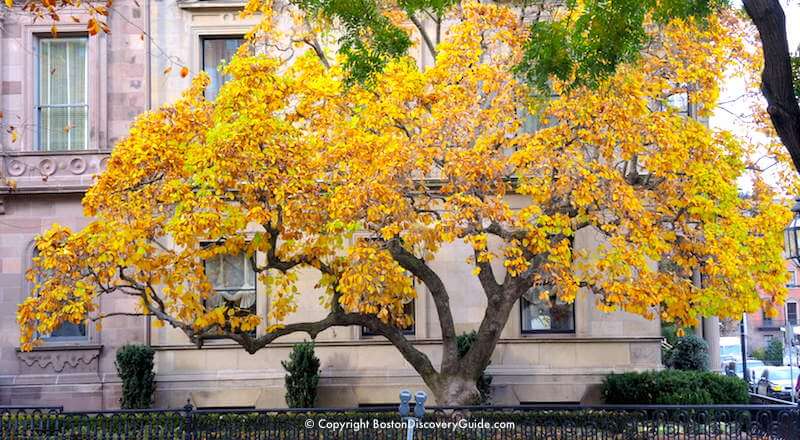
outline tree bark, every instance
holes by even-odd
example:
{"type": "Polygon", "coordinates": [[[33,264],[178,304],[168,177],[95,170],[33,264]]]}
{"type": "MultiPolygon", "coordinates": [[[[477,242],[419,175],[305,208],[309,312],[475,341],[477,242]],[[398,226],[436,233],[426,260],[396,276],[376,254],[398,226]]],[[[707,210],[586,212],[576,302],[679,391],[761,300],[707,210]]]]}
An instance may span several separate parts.
{"type": "Polygon", "coordinates": [[[788,151],[796,169],[800,171],[800,107],[794,93],[790,53],[787,38],[785,16],[784,12],[778,0],[742,0],[745,10],[758,29],[762,44],[764,60],[761,90],[768,103],[768,110],[772,123],[785,147],[788,151]]]}

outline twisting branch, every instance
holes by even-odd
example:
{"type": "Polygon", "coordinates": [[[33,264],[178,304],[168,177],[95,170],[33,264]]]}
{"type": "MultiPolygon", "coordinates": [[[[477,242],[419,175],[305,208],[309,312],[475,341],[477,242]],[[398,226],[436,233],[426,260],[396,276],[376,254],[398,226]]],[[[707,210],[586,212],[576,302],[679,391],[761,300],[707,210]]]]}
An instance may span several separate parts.
{"type": "Polygon", "coordinates": [[[408,14],[410,20],[415,26],[419,32],[426,46],[431,54],[433,59],[435,60],[437,55],[435,44],[433,42],[425,29],[424,24],[413,14],[408,14]]]}
{"type": "Polygon", "coordinates": [[[386,247],[396,262],[402,267],[424,283],[432,297],[436,308],[442,334],[443,349],[442,370],[448,371],[456,367],[458,360],[455,327],[449,300],[449,296],[446,288],[440,277],[425,262],[404,248],[400,239],[396,238],[386,242],[386,247]]]}

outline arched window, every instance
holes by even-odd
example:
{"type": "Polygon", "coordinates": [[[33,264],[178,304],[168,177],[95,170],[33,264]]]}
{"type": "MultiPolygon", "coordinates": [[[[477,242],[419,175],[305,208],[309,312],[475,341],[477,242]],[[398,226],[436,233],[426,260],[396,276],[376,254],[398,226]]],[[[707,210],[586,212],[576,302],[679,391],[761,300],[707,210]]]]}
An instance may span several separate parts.
{"type": "MultiPolygon", "coordinates": [[[[85,321],[80,323],[64,322],[58,328],[48,335],[40,335],[41,338],[49,342],[78,342],[88,340],[87,326],[85,321]]],[[[33,264],[33,259],[38,256],[38,251],[34,245],[32,252],[31,264],[33,264]]],[[[45,280],[40,278],[38,281],[39,283],[45,280]]],[[[31,285],[29,290],[33,291],[33,286],[31,285]]],[[[30,292],[35,295],[39,292],[30,292]]]]}

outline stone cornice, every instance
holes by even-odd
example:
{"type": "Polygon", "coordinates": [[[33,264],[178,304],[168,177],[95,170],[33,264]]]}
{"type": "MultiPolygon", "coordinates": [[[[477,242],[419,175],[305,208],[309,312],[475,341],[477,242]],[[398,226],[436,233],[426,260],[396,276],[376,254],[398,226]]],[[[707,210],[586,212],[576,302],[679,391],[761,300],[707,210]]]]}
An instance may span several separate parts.
{"type": "Polygon", "coordinates": [[[0,193],[11,195],[19,193],[26,194],[71,193],[83,193],[92,185],[94,176],[105,169],[111,151],[105,150],[88,151],[28,152],[5,152],[0,159],[2,166],[2,175],[15,183],[14,187],[6,185],[0,186],[0,193]]]}
{"type": "MultiPolygon", "coordinates": [[[[659,336],[627,337],[587,337],[568,335],[532,335],[516,338],[506,338],[498,340],[498,345],[509,344],[539,344],[558,343],[562,344],[575,343],[587,344],[598,343],[660,343],[663,338],[659,336]]],[[[315,341],[315,347],[347,347],[370,346],[387,346],[392,345],[389,341],[376,338],[345,341],[315,341]]],[[[173,345],[152,345],[153,349],[157,351],[199,350],[195,344],[175,344],[173,345]]],[[[204,344],[200,350],[241,349],[238,344],[228,343],[204,344]]],[[[441,345],[441,339],[411,339],[413,345],[441,345]]],[[[297,342],[272,342],[267,347],[282,348],[291,347],[297,342]]]]}

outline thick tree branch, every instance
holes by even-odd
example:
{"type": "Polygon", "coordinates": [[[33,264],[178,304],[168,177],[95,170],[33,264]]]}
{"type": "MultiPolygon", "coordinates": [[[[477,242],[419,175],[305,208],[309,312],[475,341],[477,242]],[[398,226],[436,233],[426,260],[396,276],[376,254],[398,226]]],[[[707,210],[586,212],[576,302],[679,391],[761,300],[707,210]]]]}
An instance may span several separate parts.
{"type": "Polygon", "coordinates": [[[767,110],[774,126],[782,142],[788,151],[796,169],[800,170],[800,107],[794,92],[789,48],[787,38],[785,14],[778,0],[742,0],[745,10],[757,27],[761,38],[764,60],[764,69],[762,73],[762,92],[768,103],[767,110]]]}
{"type": "Polygon", "coordinates": [[[441,369],[443,373],[457,367],[458,357],[455,328],[447,290],[439,276],[429,267],[425,261],[417,257],[403,247],[399,239],[394,239],[386,243],[388,249],[395,261],[403,268],[422,281],[430,292],[436,307],[442,333],[443,351],[443,356],[441,369]]]}
{"type": "Polygon", "coordinates": [[[435,60],[437,55],[435,43],[431,39],[426,30],[423,23],[415,16],[413,14],[409,14],[409,19],[415,26],[418,30],[426,46],[431,54],[433,59],[435,60]]]}

